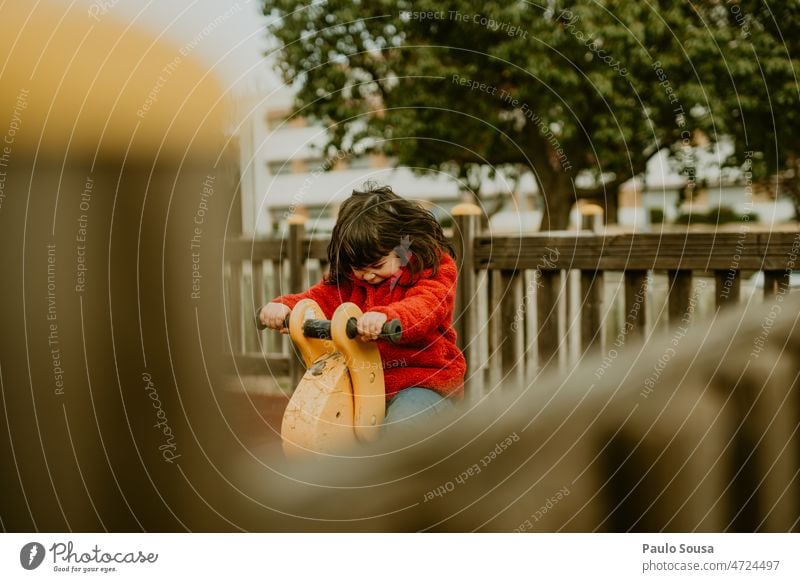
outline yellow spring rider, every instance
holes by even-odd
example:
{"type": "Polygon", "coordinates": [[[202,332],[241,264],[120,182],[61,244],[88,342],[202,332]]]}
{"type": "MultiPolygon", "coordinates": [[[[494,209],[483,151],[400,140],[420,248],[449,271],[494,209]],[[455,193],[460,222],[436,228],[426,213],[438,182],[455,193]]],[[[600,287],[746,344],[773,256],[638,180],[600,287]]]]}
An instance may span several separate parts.
{"type": "MultiPolygon", "coordinates": [[[[283,449],[288,458],[321,454],[335,454],[351,448],[360,442],[371,442],[379,437],[385,414],[385,391],[382,361],[376,343],[358,340],[357,321],[363,313],[354,303],[343,303],[337,309],[329,322],[318,304],[309,298],[299,301],[287,318],[290,337],[299,350],[307,369],[291,398],[283,417],[281,431],[283,449]]],[[[402,333],[399,320],[393,320],[384,324],[380,338],[397,343],[402,333]]]]}

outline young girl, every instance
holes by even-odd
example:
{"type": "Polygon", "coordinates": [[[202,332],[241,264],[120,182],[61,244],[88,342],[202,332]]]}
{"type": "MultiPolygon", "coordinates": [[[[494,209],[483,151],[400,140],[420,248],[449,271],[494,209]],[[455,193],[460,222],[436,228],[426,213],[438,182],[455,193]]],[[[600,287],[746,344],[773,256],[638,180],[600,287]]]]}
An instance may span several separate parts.
{"type": "Polygon", "coordinates": [[[328,249],[329,276],[303,293],[280,296],[260,309],[259,316],[261,323],[275,330],[281,330],[285,318],[300,299],[309,298],[317,302],[329,319],[343,302],[354,302],[364,313],[358,322],[359,337],[365,341],[376,340],[386,320],[400,319],[403,339],[397,345],[379,341],[379,350],[382,358],[388,407],[384,426],[393,431],[395,427],[411,428],[452,406],[448,396],[461,397],[466,366],[464,357],[456,345],[456,335],[452,325],[457,274],[452,248],[434,217],[420,206],[395,195],[390,187],[386,186],[355,192],[342,204],[328,249]]]}

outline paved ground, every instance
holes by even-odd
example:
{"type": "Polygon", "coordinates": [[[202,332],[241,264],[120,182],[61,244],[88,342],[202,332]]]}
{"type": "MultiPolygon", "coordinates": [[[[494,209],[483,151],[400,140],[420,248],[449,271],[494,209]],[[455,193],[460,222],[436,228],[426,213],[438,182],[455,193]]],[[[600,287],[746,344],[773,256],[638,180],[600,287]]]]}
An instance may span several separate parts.
{"type": "Polygon", "coordinates": [[[257,376],[243,376],[238,378],[234,376],[227,379],[225,392],[226,416],[232,428],[244,445],[251,449],[265,450],[280,447],[280,429],[282,417],[291,395],[288,389],[288,379],[277,382],[273,378],[257,376]]]}

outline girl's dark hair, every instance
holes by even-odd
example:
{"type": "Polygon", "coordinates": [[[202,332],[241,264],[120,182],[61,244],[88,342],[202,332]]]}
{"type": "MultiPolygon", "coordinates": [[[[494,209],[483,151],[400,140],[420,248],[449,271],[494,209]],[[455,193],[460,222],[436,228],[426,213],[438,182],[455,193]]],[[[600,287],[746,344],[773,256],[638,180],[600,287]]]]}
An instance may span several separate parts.
{"type": "Polygon", "coordinates": [[[432,269],[434,275],[439,269],[441,252],[446,252],[454,256],[453,248],[444,235],[441,227],[433,215],[418,204],[396,195],[388,185],[380,187],[367,183],[364,191],[354,190],[351,196],[341,206],[328,248],[329,272],[326,282],[330,284],[340,284],[351,276],[353,268],[363,268],[374,264],[385,255],[395,251],[410,270],[412,284],[417,281],[424,269],[432,269]]]}

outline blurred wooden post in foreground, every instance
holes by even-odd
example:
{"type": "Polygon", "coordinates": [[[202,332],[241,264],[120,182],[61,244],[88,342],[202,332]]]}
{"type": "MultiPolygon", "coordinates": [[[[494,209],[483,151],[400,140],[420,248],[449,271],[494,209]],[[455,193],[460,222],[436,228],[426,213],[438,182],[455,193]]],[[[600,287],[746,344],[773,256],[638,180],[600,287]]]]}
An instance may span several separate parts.
{"type": "Polygon", "coordinates": [[[113,19],[88,19],[85,7],[56,3],[37,8],[21,3],[6,3],[1,10],[0,43],[7,65],[0,72],[0,108],[4,113],[3,190],[0,199],[0,262],[6,283],[0,309],[0,385],[7,422],[0,445],[0,465],[17,469],[0,471],[2,529],[9,531],[170,531],[230,529],[213,476],[224,471],[234,445],[219,406],[216,381],[227,338],[221,333],[225,219],[235,192],[223,139],[222,90],[208,70],[177,50],[113,19]]]}

